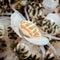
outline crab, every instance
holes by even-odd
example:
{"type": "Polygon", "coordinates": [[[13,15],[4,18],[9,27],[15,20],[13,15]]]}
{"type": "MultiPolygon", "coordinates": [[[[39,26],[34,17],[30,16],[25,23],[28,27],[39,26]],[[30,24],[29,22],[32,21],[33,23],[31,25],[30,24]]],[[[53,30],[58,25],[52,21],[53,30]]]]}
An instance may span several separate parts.
{"type": "MultiPolygon", "coordinates": [[[[11,15],[11,26],[12,28],[16,33],[19,37],[23,39],[23,38],[29,42],[35,44],[35,45],[39,45],[42,52],[42,59],[44,60],[45,54],[45,50],[44,46],[47,45],[52,48],[52,49],[55,55],[56,53],[55,48],[53,46],[49,41],[48,37],[47,39],[47,34],[45,37],[45,34],[42,34],[38,27],[37,27],[35,23],[32,22],[28,19],[27,21],[26,19],[21,13],[14,9],[15,12],[11,15]]],[[[56,38],[56,37],[54,38],[59,40],[60,38],[56,38]]],[[[55,37],[53,36],[51,37],[49,38],[51,38],[55,37]]],[[[25,11],[26,11],[26,10],[25,9],[25,11]]],[[[49,36],[49,35],[48,34],[48,36],[49,36]]]]}

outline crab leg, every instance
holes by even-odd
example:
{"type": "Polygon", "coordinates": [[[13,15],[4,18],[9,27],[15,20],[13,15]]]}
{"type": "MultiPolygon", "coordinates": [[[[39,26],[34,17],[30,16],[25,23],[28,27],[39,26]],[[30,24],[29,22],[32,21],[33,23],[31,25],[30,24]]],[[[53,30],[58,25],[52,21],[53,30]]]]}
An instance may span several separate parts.
{"type": "Polygon", "coordinates": [[[26,8],[27,10],[27,6],[29,2],[27,0],[27,3],[24,9],[24,11],[28,21],[30,21],[30,18],[29,18],[26,8]]]}
{"type": "Polygon", "coordinates": [[[10,3],[11,1],[12,0],[8,0],[10,7],[14,10],[12,11],[17,11],[13,6],[12,7],[10,3]]]}
{"type": "Polygon", "coordinates": [[[25,6],[24,10],[27,18],[28,20],[29,22],[30,20],[30,19],[28,15],[27,10],[26,11],[27,6],[25,6]]]}
{"type": "Polygon", "coordinates": [[[41,45],[40,47],[42,52],[42,60],[44,60],[45,53],[45,49],[44,46],[41,45]]]}
{"type": "Polygon", "coordinates": [[[55,49],[51,43],[46,44],[50,47],[51,47],[52,51],[53,49],[54,54],[56,54],[56,50],[55,49]]]}
{"type": "Polygon", "coordinates": [[[60,38],[50,35],[45,35],[43,36],[48,37],[56,40],[60,40],[60,38]]]}

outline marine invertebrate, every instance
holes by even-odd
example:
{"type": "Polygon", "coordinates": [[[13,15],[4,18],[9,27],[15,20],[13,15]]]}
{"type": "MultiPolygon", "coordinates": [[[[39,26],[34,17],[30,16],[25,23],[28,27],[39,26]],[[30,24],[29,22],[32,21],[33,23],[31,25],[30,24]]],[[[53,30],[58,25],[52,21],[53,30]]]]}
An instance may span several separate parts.
{"type": "MultiPolygon", "coordinates": [[[[39,30],[35,23],[31,22],[28,16],[26,9],[26,6],[25,8],[25,12],[27,19],[27,21],[24,16],[12,7],[12,8],[14,11],[14,12],[11,16],[11,26],[13,30],[17,33],[17,35],[23,39],[23,38],[31,43],[35,44],[40,46],[42,53],[42,59],[44,60],[45,51],[44,46],[45,45],[47,45],[52,48],[53,51],[56,55],[56,52],[53,46],[50,42],[48,38],[47,37],[60,40],[60,38],[58,38],[52,35],[46,34],[44,32],[44,34],[40,31],[39,30]]],[[[40,28],[40,30],[41,30],[41,29],[40,28]]]]}
{"type": "Polygon", "coordinates": [[[11,26],[14,31],[19,35],[19,37],[23,38],[30,42],[34,44],[39,45],[42,51],[42,56],[44,60],[45,51],[44,46],[45,45],[47,45],[51,47],[54,52],[55,53],[56,53],[54,48],[50,43],[48,38],[45,37],[47,36],[45,36],[40,32],[38,28],[33,22],[29,21],[28,21],[24,18],[22,14],[15,10],[15,11],[11,16],[11,26]],[[14,17],[15,17],[15,18],[14,19],[14,17]]]}

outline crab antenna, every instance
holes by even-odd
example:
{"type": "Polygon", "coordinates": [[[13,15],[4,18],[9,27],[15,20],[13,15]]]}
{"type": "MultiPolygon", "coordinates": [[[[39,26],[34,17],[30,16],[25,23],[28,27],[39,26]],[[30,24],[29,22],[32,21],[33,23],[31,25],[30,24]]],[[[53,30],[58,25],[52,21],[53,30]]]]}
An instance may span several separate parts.
{"type": "Polygon", "coordinates": [[[45,49],[44,46],[40,46],[42,53],[42,60],[44,60],[45,53],[45,49]]]}
{"type": "Polygon", "coordinates": [[[18,12],[17,11],[13,6],[12,7],[10,3],[11,1],[12,0],[8,0],[10,6],[14,12],[18,12]]]}
{"type": "Polygon", "coordinates": [[[29,17],[26,9],[27,9],[28,2],[27,0],[27,4],[24,9],[25,14],[28,20],[29,22],[30,20],[30,18],[29,17]]]}

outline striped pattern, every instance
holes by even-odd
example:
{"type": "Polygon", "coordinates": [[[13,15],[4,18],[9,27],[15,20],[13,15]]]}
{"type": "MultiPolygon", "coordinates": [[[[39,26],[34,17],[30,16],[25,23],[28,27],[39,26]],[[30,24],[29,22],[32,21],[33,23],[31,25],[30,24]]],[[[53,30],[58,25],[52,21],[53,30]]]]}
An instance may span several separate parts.
{"type": "Polygon", "coordinates": [[[33,2],[29,4],[28,7],[28,13],[30,17],[31,18],[38,19],[38,18],[41,14],[42,16],[43,8],[41,4],[36,2],[33,2]]]}
{"type": "Polygon", "coordinates": [[[24,34],[30,37],[39,37],[40,36],[40,32],[39,31],[37,26],[36,28],[36,24],[35,26],[32,22],[28,21],[20,20],[20,29],[22,30],[23,34],[24,34]]]}
{"type": "Polygon", "coordinates": [[[43,20],[42,25],[43,30],[48,33],[51,34],[52,32],[52,34],[56,32],[58,27],[55,23],[56,22],[52,22],[52,24],[50,20],[43,20]]]}

